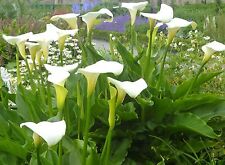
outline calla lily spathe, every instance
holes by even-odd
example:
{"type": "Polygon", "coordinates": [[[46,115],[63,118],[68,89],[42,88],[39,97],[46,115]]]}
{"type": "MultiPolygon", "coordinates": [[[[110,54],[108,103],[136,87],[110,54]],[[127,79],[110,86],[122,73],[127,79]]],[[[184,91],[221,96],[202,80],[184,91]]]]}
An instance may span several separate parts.
{"type": "Polygon", "coordinates": [[[51,73],[53,73],[48,76],[48,81],[53,83],[55,88],[56,93],[57,107],[59,111],[60,112],[61,112],[64,106],[65,101],[68,91],[64,86],[65,83],[67,79],[70,75],[70,74],[65,68],[61,67],[54,66],[44,65],[49,72],[51,73]]]}
{"type": "Polygon", "coordinates": [[[163,23],[166,23],[172,20],[173,16],[173,8],[165,4],[161,4],[161,7],[159,12],[155,13],[145,13],[141,12],[140,14],[145,17],[146,17],[150,20],[157,20],[163,23]]]}
{"type": "Polygon", "coordinates": [[[103,60],[99,61],[94,64],[90,65],[85,68],[80,68],[78,69],[78,73],[81,73],[86,77],[88,86],[88,95],[89,97],[92,93],[95,87],[97,79],[99,75],[99,74],[104,73],[113,73],[114,75],[118,75],[122,73],[123,69],[123,65],[117,62],[113,61],[108,61],[103,60]]]}
{"type": "MultiPolygon", "coordinates": [[[[21,129],[24,125],[25,126],[29,128],[35,133],[42,138],[47,142],[48,146],[52,146],[58,143],[62,138],[65,134],[66,130],[66,124],[64,120],[56,122],[51,122],[43,121],[39,123],[27,122],[20,124],[21,129]]],[[[36,140],[35,138],[34,141],[36,140]]]]}
{"type": "Polygon", "coordinates": [[[117,101],[117,105],[122,103],[125,97],[126,93],[131,97],[134,98],[136,98],[143,90],[147,88],[147,84],[143,78],[142,80],[142,78],[134,82],[128,81],[126,81],[122,82],[112,78],[108,77],[108,81],[112,84],[114,84],[116,87],[118,92],[117,101]]]}
{"type": "Polygon", "coordinates": [[[89,12],[81,16],[83,21],[87,24],[87,29],[88,33],[90,32],[93,27],[96,20],[99,15],[107,15],[112,18],[108,19],[107,19],[103,22],[112,22],[113,20],[113,16],[112,12],[105,8],[103,8],[98,11],[94,12],[89,12]]]}
{"type": "Polygon", "coordinates": [[[47,71],[48,69],[48,72],[52,73],[50,74],[56,73],[56,74],[61,71],[64,71],[69,72],[74,70],[78,67],[79,63],[73,63],[75,64],[60,66],[53,66],[48,64],[44,64],[44,65],[46,69],[47,71]]]}
{"type": "Polygon", "coordinates": [[[58,43],[60,51],[62,51],[64,49],[64,45],[65,41],[68,36],[74,36],[78,31],[78,29],[70,30],[63,30],[58,28],[52,24],[47,24],[46,27],[47,31],[55,32],[53,31],[55,31],[58,36],[58,43]]]}
{"type": "Polygon", "coordinates": [[[202,47],[203,53],[204,51],[204,56],[203,61],[206,62],[209,60],[214,53],[222,51],[225,51],[225,45],[219,42],[215,41],[211,42],[203,46],[202,47]]]}
{"type": "Polygon", "coordinates": [[[72,29],[78,29],[77,22],[77,18],[79,15],[80,14],[70,13],[66,13],[68,14],[56,15],[52,17],[51,18],[52,21],[59,21],[57,20],[61,19],[65,20],[72,29]]]}
{"type": "Polygon", "coordinates": [[[3,35],[3,39],[7,42],[12,45],[17,45],[19,51],[21,55],[24,59],[26,58],[25,45],[26,40],[31,36],[34,34],[31,32],[28,33],[22,34],[23,35],[13,36],[8,36],[4,34],[3,35]]]}
{"type": "Polygon", "coordinates": [[[49,50],[50,42],[55,41],[59,40],[58,39],[58,36],[56,32],[54,31],[46,30],[46,31],[41,33],[35,34],[30,37],[29,38],[28,40],[32,42],[38,42],[40,44],[44,57],[44,61],[47,61],[48,56],[49,52],[49,50]]]}
{"type": "Polygon", "coordinates": [[[129,10],[131,18],[131,25],[133,26],[135,22],[136,18],[137,11],[140,11],[145,10],[143,9],[147,6],[148,2],[146,1],[142,2],[134,3],[122,3],[121,7],[123,8],[127,8],[129,10]]]}
{"type": "Polygon", "coordinates": [[[197,25],[194,21],[189,21],[179,18],[174,18],[169,22],[165,24],[168,26],[168,44],[170,44],[171,43],[173,39],[176,34],[177,31],[182,27],[186,27],[190,25],[191,25],[193,29],[195,29],[197,25]]]}
{"type": "Polygon", "coordinates": [[[62,70],[56,73],[55,71],[53,74],[52,74],[48,76],[48,81],[54,83],[52,84],[58,85],[64,87],[65,82],[66,80],[69,76],[70,75],[69,72],[62,70]]]}
{"type": "Polygon", "coordinates": [[[25,42],[26,47],[28,48],[31,56],[32,61],[35,62],[37,52],[41,49],[41,47],[39,43],[29,42],[25,42]]]}

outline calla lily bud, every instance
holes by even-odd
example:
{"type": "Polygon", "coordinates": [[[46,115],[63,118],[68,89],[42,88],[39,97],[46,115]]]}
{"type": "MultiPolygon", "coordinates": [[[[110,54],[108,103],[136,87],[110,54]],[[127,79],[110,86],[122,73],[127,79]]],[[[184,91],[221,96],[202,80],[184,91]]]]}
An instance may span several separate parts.
{"type": "Polygon", "coordinates": [[[43,140],[38,134],[34,132],[33,135],[33,139],[35,147],[37,148],[42,144],[43,140]]]}
{"type": "Polygon", "coordinates": [[[109,108],[109,118],[108,116],[109,127],[113,129],[115,126],[115,118],[116,104],[117,96],[117,92],[116,88],[115,88],[112,86],[110,86],[110,93],[109,108]]]}

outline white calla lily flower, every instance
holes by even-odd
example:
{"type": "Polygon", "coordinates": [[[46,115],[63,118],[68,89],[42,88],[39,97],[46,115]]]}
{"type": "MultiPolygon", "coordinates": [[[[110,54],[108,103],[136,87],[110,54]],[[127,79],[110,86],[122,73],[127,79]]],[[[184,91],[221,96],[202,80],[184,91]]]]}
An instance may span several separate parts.
{"type": "MultiPolygon", "coordinates": [[[[52,146],[58,143],[62,138],[65,134],[66,130],[66,124],[64,120],[56,122],[51,122],[43,121],[36,124],[36,123],[31,122],[27,122],[20,124],[21,129],[24,125],[25,126],[29,128],[36,134],[45,140],[47,142],[48,146],[52,146]]],[[[35,137],[36,135],[32,137],[36,138],[35,137]]],[[[37,139],[34,139],[34,140],[35,141],[37,139]]]]}
{"type": "Polygon", "coordinates": [[[63,30],[58,28],[52,24],[47,24],[46,26],[46,30],[49,31],[53,32],[54,30],[58,35],[58,42],[60,51],[62,51],[64,49],[64,45],[65,41],[68,36],[74,36],[78,31],[78,29],[70,30],[63,30]]]}
{"type": "Polygon", "coordinates": [[[108,81],[116,86],[118,92],[117,101],[117,105],[122,103],[125,97],[126,93],[130,96],[130,97],[135,98],[145,89],[147,88],[147,84],[143,78],[142,80],[142,78],[134,82],[128,81],[126,81],[122,82],[112,78],[108,77],[108,81]]]}
{"type": "Polygon", "coordinates": [[[219,42],[215,41],[211,42],[203,46],[202,47],[203,53],[204,51],[204,56],[203,61],[205,62],[209,60],[214,53],[222,51],[225,51],[225,45],[219,42]]]}
{"type": "Polygon", "coordinates": [[[176,34],[176,33],[180,28],[189,26],[190,24],[194,30],[195,29],[197,25],[196,23],[192,21],[188,21],[180,18],[174,18],[169,22],[165,24],[168,26],[168,44],[170,44],[171,43],[173,39],[176,34]]]}
{"type": "Polygon", "coordinates": [[[41,49],[41,47],[39,43],[33,42],[25,42],[26,47],[28,48],[31,55],[31,58],[34,63],[35,61],[37,52],[41,49]]]}
{"type": "Polygon", "coordinates": [[[78,29],[77,22],[77,18],[79,15],[80,14],[70,13],[66,13],[68,14],[56,15],[52,17],[51,18],[52,21],[59,21],[57,20],[61,19],[65,20],[72,29],[78,29]]]}
{"type": "Polygon", "coordinates": [[[102,60],[100,61],[99,61],[94,64],[88,66],[84,68],[80,68],[78,69],[78,73],[81,73],[86,77],[88,86],[88,95],[89,97],[92,93],[95,87],[97,80],[98,76],[102,73],[113,73],[114,75],[118,75],[122,73],[123,69],[123,65],[117,62],[113,61],[106,61],[102,60]]]}
{"type": "Polygon", "coordinates": [[[50,74],[56,73],[56,74],[61,71],[64,71],[69,72],[74,70],[78,67],[79,63],[73,63],[75,64],[60,66],[53,66],[48,64],[44,64],[44,66],[48,72],[52,73],[50,74]]]}
{"type": "Polygon", "coordinates": [[[62,70],[61,71],[55,72],[54,73],[49,75],[48,77],[48,81],[54,83],[52,84],[58,85],[64,87],[65,82],[70,75],[69,72],[62,70]]]}
{"type": "MultiPolygon", "coordinates": [[[[53,83],[55,88],[56,93],[57,107],[59,111],[60,112],[61,112],[64,106],[65,101],[68,91],[64,86],[65,83],[67,79],[70,75],[71,74],[62,67],[63,68],[58,68],[54,71],[53,72],[52,69],[53,65],[50,70],[51,72],[52,70],[52,74],[51,73],[48,77],[48,81],[53,83]]],[[[47,66],[48,70],[49,68],[49,66],[47,66]]],[[[46,65],[44,66],[46,67],[46,65]]]]}
{"type": "Polygon", "coordinates": [[[89,12],[81,16],[83,21],[87,24],[87,29],[88,33],[90,32],[93,27],[96,20],[99,15],[107,15],[112,18],[108,19],[107,19],[103,22],[112,22],[113,20],[113,15],[111,11],[105,8],[103,8],[98,11],[94,12],[89,12]]]}
{"type": "Polygon", "coordinates": [[[173,8],[165,4],[161,4],[161,7],[159,12],[155,13],[145,13],[141,12],[140,15],[141,15],[148,18],[150,20],[157,20],[161,22],[166,23],[172,20],[173,16],[173,8]]]}
{"type": "Polygon", "coordinates": [[[145,9],[144,8],[147,6],[148,2],[149,1],[143,1],[145,2],[131,3],[122,3],[121,7],[123,8],[127,8],[129,10],[131,18],[131,25],[133,26],[135,22],[136,18],[137,11],[141,11],[145,9]]]}
{"type": "Polygon", "coordinates": [[[35,34],[30,37],[29,36],[29,41],[34,42],[38,42],[40,44],[44,57],[44,61],[48,61],[47,60],[49,52],[49,50],[50,42],[55,41],[59,40],[58,39],[58,36],[56,32],[54,31],[46,30],[46,31],[41,33],[35,34]]]}
{"type": "Polygon", "coordinates": [[[34,34],[31,32],[23,34],[22,35],[14,36],[8,36],[4,34],[2,36],[5,41],[12,45],[17,45],[19,51],[21,55],[24,59],[26,58],[25,45],[26,40],[31,36],[34,34]]]}

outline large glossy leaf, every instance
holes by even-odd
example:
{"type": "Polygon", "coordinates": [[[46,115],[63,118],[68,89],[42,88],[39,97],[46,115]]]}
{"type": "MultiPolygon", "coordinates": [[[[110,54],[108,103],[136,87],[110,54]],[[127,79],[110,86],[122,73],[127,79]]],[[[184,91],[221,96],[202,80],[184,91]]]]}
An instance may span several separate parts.
{"type": "Polygon", "coordinates": [[[199,116],[199,117],[207,122],[214,117],[221,116],[221,117],[225,117],[225,101],[221,101],[223,102],[217,102],[214,104],[208,104],[200,106],[199,107],[192,110],[191,112],[199,116]]]}
{"type": "Polygon", "coordinates": [[[130,148],[132,140],[127,138],[128,139],[125,139],[121,141],[115,141],[112,143],[113,149],[112,157],[111,158],[111,163],[109,164],[114,165],[121,165],[124,161],[127,155],[128,151],[129,147],[130,148]]]}
{"type": "Polygon", "coordinates": [[[206,122],[196,115],[195,115],[191,113],[183,113],[181,114],[176,114],[171,125],[173,127],[176,129],[187,130],[192,131],[204,136],[215,139],[219,137],[213,130],[210,126],[208,126],[206,122]]]}
{"type": "Polygon", "coordinates": [[[47,109],[44,103],[43,104],[43,100],[35,91],[34,93],[31,91],[26,89],[22,86],[20,84],[17,89],[16,101],[18,114],[26,121],[29,121],[38,122],[41,120],[45,120],[47,119],[44,114],[43,112],[47,110],[47,109]]]}
{"type": "Polygon", "coordinates": [[[141,74],[141,68],[140,66],[135,59],[131,53],[118,41],[117,43],[116,41],[116,47],[118,51],[121,56],[126,67],[128,67],[128,71],[132,73],[134,73],[140,76],[141,74]]]}
{"type": "Polygon", "coordinates": [[[197,95],[192,95],[179,99],[174,102],[174,110],[179,111],[188,111],[201,106],[213,104],[217,104],[223,101],[225,101],[225,98],[222,96],[215,95],[211,94],[195,94],[197,95]]]}

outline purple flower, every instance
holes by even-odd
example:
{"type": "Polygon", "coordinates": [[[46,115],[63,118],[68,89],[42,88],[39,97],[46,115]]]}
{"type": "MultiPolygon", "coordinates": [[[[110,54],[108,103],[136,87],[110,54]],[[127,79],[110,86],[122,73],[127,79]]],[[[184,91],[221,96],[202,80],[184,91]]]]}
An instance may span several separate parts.
{"type": "Polygon", "coordinates": [[[72,4],[72,12],[74,13],[78,13],[76,14],[80,13],[80,3],[76,3],[72,4]]]}
{"type": "MultiPolygon", "coordinates": [[[[96,26],[96,29],[99,30],[111,31],[120,32],[125,32],[126,30],[126,25],[130,20],[130,16],[128,15],[119,15],[121,16],[114,17],[114,18],[113,22],[104,22],[96,26]]],[[[135,24],[138,25],[148,23],[148,19],[146,18],[141,17],[137,17],[136,20],[135,24]]]]}

